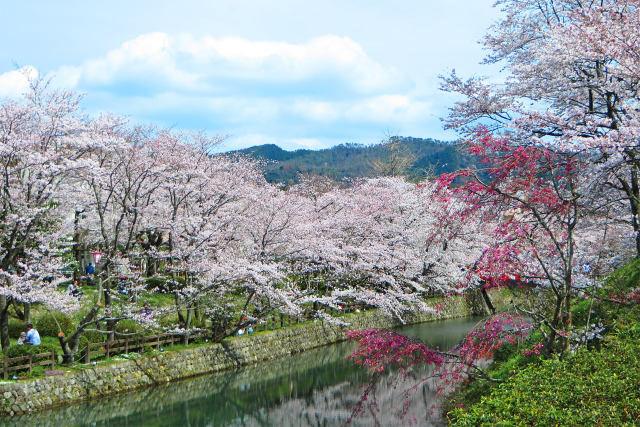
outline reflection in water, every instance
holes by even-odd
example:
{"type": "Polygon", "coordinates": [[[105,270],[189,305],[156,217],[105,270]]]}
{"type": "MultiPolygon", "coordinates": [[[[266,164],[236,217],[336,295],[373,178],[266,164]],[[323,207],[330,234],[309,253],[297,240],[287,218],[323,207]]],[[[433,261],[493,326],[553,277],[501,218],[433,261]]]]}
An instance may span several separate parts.
{"type": "MultiPolygon", "coordinates": [[[[354,343],[344,342],[304,353],[282,360],[265,362],[260,364],[95,401],[42,412],[29,416],[0,419],[0,425],[77,426],[81,425],[114,426],[331,426],[344,424],[351,412],[349,408],[357,402],[362,391],[361,386],[367,382],[367,375],[363,368],[355,366],[345,358],[354,350],[354,343]]],[[[401,332],[443,349],[451,349],[472,328],[476,320],[464,319],[428,323],[403,328],[401,332]]],[[[397,376],[390,374],[381,378],[376,395],[378,406],[377,419],[382,426],[403,423],[395,415],[404,401],[403,391],[414,383],[403,382],[397,385],[397,376]]],[[[434,380],[428,380],[413,393],[413,399],[404,423],[415,417],[418,425],[436,425],[442,423],[437,410],[436,385],[434,380]]],[[[374,421],[370,414],[363,414],[354,421],[354,425],[373,425],[374,421]]],[[[425,367],[416,373],[417,378],[427,378],[430,371],[425,367]]]]}

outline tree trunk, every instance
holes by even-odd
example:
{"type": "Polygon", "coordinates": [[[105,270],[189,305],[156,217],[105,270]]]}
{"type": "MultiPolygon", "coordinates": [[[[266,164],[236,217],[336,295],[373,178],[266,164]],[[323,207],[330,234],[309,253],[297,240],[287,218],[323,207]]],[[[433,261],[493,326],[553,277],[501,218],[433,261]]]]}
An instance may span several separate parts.
{"type": "Polygon", "coordinates": [[[484,287],[482,287],[481,290],[481,294],[488,308],[492,315],[496,315],[496,310],[489,295],[484,287]]]}
{"type": "Polygon", "coordinates": [[[547,357],[555,353],[555,340],[557,335],[555,331],[558,327],[563,301],[563,295],[553,293],[556,295],[556,303],[555,305],[553,319],[551,324],[553,329],[550,331],[547,342],[546,349],[548,353],[546,355],[547,357]]]}
{"type": "Polygon", "coordinates": [[[59,341],[63,352],[63,364],[69,366],[74,363],[75,356],[77,353],[79,345],[80,337],[79,335],[75,336],[76,337],[66,339],[63,337],[59,337],[59,341]]]}
{"type": "Polygon", "coordinates": [[[0,341],[3,352],[4,351],[9,348],[10,344],[9,332],[8,327],[8,310],[10,303],[9,299],[5,296],[0,296],[0,341]]]}
{"type": "Polygon", "coordinates": [[[193,315],[192,317],[193,311],[192,307],[191,309],[191,304],[187,304],[186,313],[186,317],[185,328],[188,329],[191,327],[192,321],[193,315]]]}
{"type": "Polygon", "coordinates": [[[636,257],[640,257],[640,225],[638,216],[640,213],[640,187],[638,181],[637,162],[631,170],[631,190],[630,199],[632,215],[633,228],[635,233],[636,253],[636,257]]]}

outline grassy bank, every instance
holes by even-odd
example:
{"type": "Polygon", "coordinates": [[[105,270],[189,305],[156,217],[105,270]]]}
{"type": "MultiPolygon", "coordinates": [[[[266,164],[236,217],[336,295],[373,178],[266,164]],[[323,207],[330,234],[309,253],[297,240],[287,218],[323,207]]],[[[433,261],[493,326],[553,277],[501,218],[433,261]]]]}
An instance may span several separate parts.
{"type": "Polygon", "coordinates": [[[602,323],[605,329],[602,339],[597,339],[563,359],[544,359],[533,351],[533,346],[541,337],[533,335],[527,343],[502,349],[497,355],[491,369],[492,376],[506,380],[499,384],[476,381],[471,382],[451,398],[447,417],[453,425],[638,425],[640,420],[640,304],[625,305],[610,301],[614,295],[640,288],[640,260],[636,260],[612,274],[598,292],[598,298],[585,298],[576,301],[572,312],[577,327],[584,327],[588,319],[589,324],[602,323]]]}

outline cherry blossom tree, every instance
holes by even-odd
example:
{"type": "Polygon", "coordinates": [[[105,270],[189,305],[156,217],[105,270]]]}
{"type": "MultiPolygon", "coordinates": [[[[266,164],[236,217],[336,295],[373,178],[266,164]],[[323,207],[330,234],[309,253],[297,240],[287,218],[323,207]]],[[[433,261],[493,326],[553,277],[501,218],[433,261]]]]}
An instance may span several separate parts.
{"type": "Polygon", "coordinates": [[[640,241],[638,165],[638,74],[639,70],[637,24],[640,15],[637,2],[633,0],[607,0],[592,2],[573,0],[503,0],[496,3],[503,8],[504,18],[491,28],[483,41],[489,52],[487,62],[504,64],[508,73],[504,81],[492,82],[478,77],[464,81],[455,74],[443,79],[443,89],[463,95],[463,100],[456,103],[445,123],[447,127],[460,130],[463,135],[472,135],[479,123],[493,131],[508,134],[511,139],[525,144],[535,143],[582,153],[591,159],[592,166],[601,177],[603,185],[619,191],[627,201],[629,214],[625,217],[636,235],[636,253],[640,255],[640,241]]]}
{"type": "Polygon", "coordinates": [[[31,86],[24,99],[7,101],[0,105],[0,160],[2,175],[2,190],[0,194],[0,215],[2,222],[0,229],[0,273],[2,280],[0,287],[0,335],[3,349],[9,346],[8,325],[8,311],[12,302],[27,303],[43,302],[55,308],[70,308],[69,301],[55,292],[56,280],[44,280],[49,277],[54,278],[62,263],[56,255],[60,251],[56,246],[62,237],[59,225],[68,213],[68,207],[64,195],[73,190],[68,187],[68,175],[88,167],[84,156],[86,152],[87,123],[77,109],[78,97],[70,92],[48,90],[46,81],[36,80],[31,82],[31,86]]]}
{"type": "Polygon", "coordinates": [[[474,227],[480,223],[461,214],[468,208],[461,199],[452,194],[445,196],[435,183],[425,182],[419,185],[408,183],[402,178],[387,177],[364,180],[348,187],[325,190],[313,196],[313,218],[307,221],[315,224],[317,236],[303,251],[302,266],[315,269],[330,287],[320,303],[341,305],[354,301],[378,307],[401,319],[406,312],[418,309],[429,310],[423,303],[424,297],[435,293],[462,292],[461,282],[466,270],[488,245],[474,227]]]}

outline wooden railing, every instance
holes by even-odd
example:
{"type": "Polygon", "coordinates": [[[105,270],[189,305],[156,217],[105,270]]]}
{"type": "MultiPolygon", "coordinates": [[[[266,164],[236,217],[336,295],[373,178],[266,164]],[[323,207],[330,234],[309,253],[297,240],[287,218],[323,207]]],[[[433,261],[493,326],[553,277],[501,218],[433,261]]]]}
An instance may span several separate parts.
{"type": "MultiPolygon", "coordinates": [[[[287,315],[281,314],[277,315],[269,316],[262,321],[260,325],[264,331],[277,329],[299,323],[302,321],[300,317],[289,316],[287,315]]],[[[258,326],[254,330],[259,331],[258,326]]]]}
{"type": "MultiPolygon", "coordinates": [[[[144,352],[146,348],[154,348],[159,349],[163,346],[179,344],[188,344],[190,339],[199,338],[207,336],[208,330],[195,333],[185,334],[173,334],[169,333],[147,336],[127,337],[123,339],[96,343],[88,343],[82,359],[86,363],[90,363],[93,357],[98,356],[110,357],[119,354],[127,354],[131,352],[144,352]]],[[[53,371],[56,359],[55,350],[43,353],[3,359],[3,378],[7,379],[10,372],[26,370],[31,373],[34,366],[49,366],[53,371]],[[16,362],[27,362],[19,365],[8,366],[16,362]]],[[[306,316],[299,317],[280,314],[269,316],[254,325],[254,331],[265,330],[274,330],[297,324],[306,320],[306,316]]]]}
{"type": "Polygon", "coordinates": [[[31,354],[23,356],[11,358],[3,358],[3,377],[6,381],[10,372],[27,370],[31,375],[33,367],[42,366],[49,366],[53,371],[56,359],[54,350],[49,350],[51,351],[37,354],[31,354]],[[23,364],[8,366],[15,362],[28,362],[23,364]],[[39,359],[45,359],[43,360],[37,360],[39,359]]]}
{"type": "Polygon", "coordinates": [[[92,343],[88,343],[86,349],[83,360],[88,364],[91,360],[92,356],[103,355],[108,358],[113,355],[120,354],[127,354],[131,352],[144,352],[146,348],[154,348],[159,349],[163,346],[178,344],[188,344],[190,339],[200,337],[204,335],[203,333],[177,334],[172,334],[166,333],[157,335],[133,337],[127,337],[123,339],[104,342],[92,343]]]}

